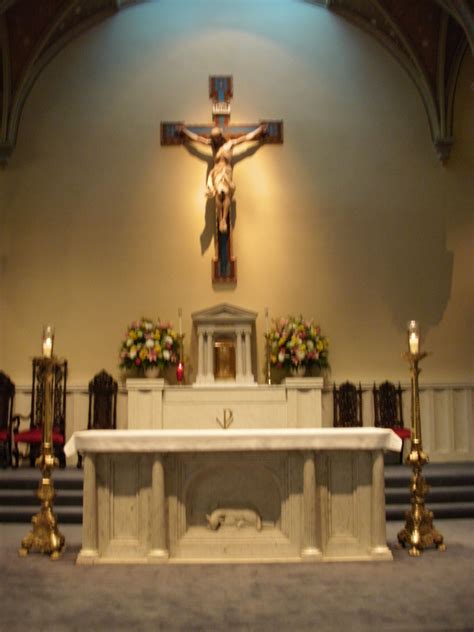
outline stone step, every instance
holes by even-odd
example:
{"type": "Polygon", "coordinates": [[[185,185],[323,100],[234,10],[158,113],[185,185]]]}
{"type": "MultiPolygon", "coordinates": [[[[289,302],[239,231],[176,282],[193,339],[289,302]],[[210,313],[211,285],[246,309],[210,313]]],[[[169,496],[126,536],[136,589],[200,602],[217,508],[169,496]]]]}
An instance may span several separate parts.
{"type": "MultiPolygon", "coordinates": [[[[30,523],[33,516],[39,512],[40,506],[39,501],[36,505],[12,506],[0,506],[0,523],[8,523],[12,522],[19,523],[30,523]]],[[[82,524],[82,506],[58,506],[54,505],[54,510],[59,526],[63,523],[66,524],[82,524]]]]}
{"type": "MultiPolygon", "coordinates": [[[[458,463],[438,463],[434,464],[428,463],[423,469],[423,475],[427,482],[432,488],[442,486],[459,486],[474,485],[474,462],[462,462],[458,463]]],[[[413,470],[406,465],[389,465],[385,467],[385,484],[386,488],[397,487],[408,487],[413,470]]]]}
{"type": "MultiPolygon", "coordinates": [[[[427,500],[425,508],[429,511],[433,512],[434,518],[434,523],[438,519],[474,518],[474,501],[468,502],[456,502],[442,503],[430,502],[427,500]]],[[[406,511],[410,510],[410,502],[402,504],[391,504],[386,506],[386,519],[390,521],[400,520],[404,521],[406,511]]]]}
{"type": "MultiPolygon", "coordinates": [[[[426,508],[433,512],[436,518],[455,518],[474,517],[474,462],[454,463],[428,464],[423,469],[423,474],[430,488],[426,498],[426,508]]],[[[36,495],[41,476],[38,469],[26,467],[16,469],[0,470],[0,522],[30,522],[32,516],[39,511],[40,503],[36,495]]],[[[82,520],[82,502],[83,470],[72,467],[53,471],[53,479],[56,495],[54,502],[54,509],[59,522],[80,524],[82,520]]],[[[411,470],[408,466],[398,464],[385,466],[386,508],[387,520],[405,520],[405,512],[410,509],[410,493],[409,489],[411,470]]]]}
{"type": "MultiPolygon", "coordinates": [[[[40,502],[36,494],[36,489],[0,489],[0,507],[9,506],[31,505],[40,502]]],[[[54,499],[54,506],[69,506],[73,505],[82,507],[83,497],[82,489],[77,489],[70,490],[66,489],[56,489],[56,495],[54,499]]]]}
{"type": "MultiPolygon", "coordinates": [[[[434,503],[469,502],[474,502],[474,485],[465,485],[461,486],[431,487],[426,497],[427,503],[434,503]]],[[[386,504],[410,503],[410,492],[408,486],[405,488],[386,488],[386,504]]]]}
{"type": "MultiPolygon", "coordinates": [[[[36,468],[24,468],[0,470],[0,490],[9,489],[28,489],[37,490],[41,479],[41,473],[36,468]]],[[[60,489],[82,490],[83,484],[83,471],[76,468],[60,470],[53,470],[52,480],[56,491],[60,489]]]]}

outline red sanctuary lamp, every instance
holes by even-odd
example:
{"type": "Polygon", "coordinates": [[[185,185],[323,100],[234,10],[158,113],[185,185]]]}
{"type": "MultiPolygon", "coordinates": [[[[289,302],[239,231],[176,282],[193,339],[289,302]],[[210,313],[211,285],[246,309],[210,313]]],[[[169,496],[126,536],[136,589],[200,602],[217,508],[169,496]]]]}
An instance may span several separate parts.
{"type": "Polygon", "coordinates": [[[184,378],[184,365],[182,361],[180,360],[177,365],[176,371],[176,375],[178,384],[182,385],[184,378]]]}

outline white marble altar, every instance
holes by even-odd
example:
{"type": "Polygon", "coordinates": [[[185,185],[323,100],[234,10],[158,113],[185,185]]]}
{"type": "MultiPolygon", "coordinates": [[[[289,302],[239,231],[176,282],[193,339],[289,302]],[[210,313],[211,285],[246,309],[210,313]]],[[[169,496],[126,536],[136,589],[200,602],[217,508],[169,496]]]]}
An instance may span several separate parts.
{"type": "Polygon", "coordinates": [[[391,431],[373,428],[341,429],[259,429],[234,430],[86,431],[75,433],[64,449],[69,457],[79,450],[85,454],[83,544],[77,563],[105,563],[275,561],[389,560],[392,556],[386,545],[383,450],[400,451],[400,439],[391,431]]]}

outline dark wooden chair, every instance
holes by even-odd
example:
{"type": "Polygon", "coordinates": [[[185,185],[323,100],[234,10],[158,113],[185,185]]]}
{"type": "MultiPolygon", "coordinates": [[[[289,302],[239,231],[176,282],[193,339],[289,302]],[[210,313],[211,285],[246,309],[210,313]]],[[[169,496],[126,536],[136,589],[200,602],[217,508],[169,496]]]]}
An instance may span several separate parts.
{"type": "Polygon", "coordinates": [[[12,464],[12,436],[13,408],[15,392],[15,387],[8,376],[4,372],[0,371],[0,466],[5,468],[12,464]]]}
{"type": "MultiPolygon", "coordinates": [[[[88,389],[89,395],[88,422],[87,430],[96,429],[116,429],[116,411],[117,403],[118,383],[104,369],[90,381],[88,389]]],[[[77,467],[82,468],[82,455],[78,452],[78,458],[77,467]]]]}
{"type": "MultiPolygon", "coordinates": [[[[45,379],[44,366],[39,358],[34,358],[32,365],[32,383],[31,410],[29,415],[14,415],[13,420],[13,446],[12,453],[14,466],[18,467],[20,459],[19,444],[25,444],[27,448],[24,457],[29,456],[30,464],[33,467],[39,454],[42,441],[43,414],[45,399],[45,379]],[[29,430],[20,431],[20,420],[29,420],[29,430]]],[[[60,467],[64,468],[66,464],[64,452],[66,415],[67,360],[56,362],[53,371],[53,444],[54,454],[58,458],[60,467]]]]}
{"type": "Polygon", "coordinates": [[[359,427],[363,425],[362,400],[362,389],[360,383],[358,389],[354,383],[346,381],[337,388],[335,383],[333,387],[333,408],[334,412],[333,423],[334,427],[359,427]]]}
{"type": "Polygon", "coordinates": [[[403,463],[403,454],[404,440],[411,438],[411,430],[404,428],[403,415],[402,390],[400,384],[396,387],[392,382],[385,381],[378,386],[374,383],[373,391],[374,413],[374,423],[376,427],[389,428],[393,430],[402,440],[402,445],[400,453],[400,463],[403,463]]]}

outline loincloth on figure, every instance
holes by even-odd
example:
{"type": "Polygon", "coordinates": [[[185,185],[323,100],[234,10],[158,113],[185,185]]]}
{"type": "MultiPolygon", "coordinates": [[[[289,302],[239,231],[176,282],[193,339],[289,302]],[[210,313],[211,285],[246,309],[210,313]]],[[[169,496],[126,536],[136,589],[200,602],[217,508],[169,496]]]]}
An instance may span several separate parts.
{"type": "Polygon", "coordinates": [[[206,193],[207,197],[214,197],[219,194],[223,194],[232,198],[235,191],[236,187],[232,179],[232,167],[227,164],[218,164],[210,171],[207,182],[207,188],[206,193]]]}

